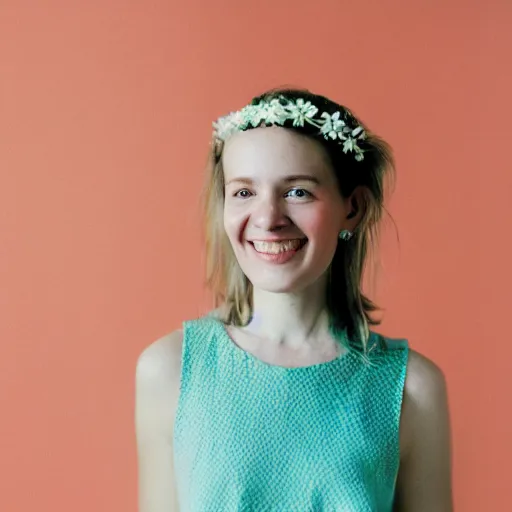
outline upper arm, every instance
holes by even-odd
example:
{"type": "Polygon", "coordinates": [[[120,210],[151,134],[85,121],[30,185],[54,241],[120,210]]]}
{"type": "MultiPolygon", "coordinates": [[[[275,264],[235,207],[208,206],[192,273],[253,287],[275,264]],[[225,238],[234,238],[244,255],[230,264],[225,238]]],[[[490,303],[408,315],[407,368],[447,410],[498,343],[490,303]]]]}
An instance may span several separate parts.
{"type": "Polygon", "coordinates": [[[139,512],[178,512],[178,507],[174,476],[172,440],[175,414],[179,396],[181,369],[181,350],[183,334],[181,330],[177,330],[154,342],[143,350],[137,361],[135,384],[135,423],[138,463],[138,492],[139,512]]]}
{"type": "Polygon", "coordinates": [[[401,424],[401,433],[407,440],[402,454],[397,484],[397,497],[395,510],[421,512],[449,512],[453,511],[451,480],[451,438],[447,391],[445,378],[441,370],[430,360],[414,351],[410,351],[404,394],[401,424]]]}

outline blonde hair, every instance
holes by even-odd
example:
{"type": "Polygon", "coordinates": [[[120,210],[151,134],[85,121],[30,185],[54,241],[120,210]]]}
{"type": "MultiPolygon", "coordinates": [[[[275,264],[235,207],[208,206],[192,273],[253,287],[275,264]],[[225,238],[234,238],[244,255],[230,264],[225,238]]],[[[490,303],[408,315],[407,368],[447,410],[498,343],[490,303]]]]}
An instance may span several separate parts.
{"type": "MultiPolygon", "coordinates": [[[[394,163],[391,150],[388,144],[370,131],[361,121],[356,120],[368,133],[364,145],[364,160],[358,163],[352,155],[343,153],[340,146],[325,139],[309,126],[294,127],[290,122],[283,127],[316,139],[326,150],[335,173],[342,197],[348,197],[357,186],[363,189],[363,216],[355,231],[355,236],[348,242],[340,240],[330,266],[326,301],[332,329],[337,332],[345,330],[349,339],[366,354],[371,325],[379,325],[380,321],[371,315],[380,308],[362,293],[362,281],[369,250],[378,247],[379,232],[378,227],[384,212],[385,180],[394,177],[394,163]]],[[[202,197],[202,209],[206,256],[206,286],[213,292],[214,304],[218,312],[218,318],[225,323],[237,326],[246,326],[252,317],[252,285],[239,266],[223,225],[224,191],[224,173],[222,163],[223,142],[214,137],[209,153],[202,197]]],[[[256,104],[263,100],[268,101],[281,95],[292,100],[299,98],[310,101],[322,111],[333,113],[340,110],[348,116],[354,116],[347,108],[326,98],[303,89],[284,88],[271,90],[254,98],[251,103],[256,104]]]]}

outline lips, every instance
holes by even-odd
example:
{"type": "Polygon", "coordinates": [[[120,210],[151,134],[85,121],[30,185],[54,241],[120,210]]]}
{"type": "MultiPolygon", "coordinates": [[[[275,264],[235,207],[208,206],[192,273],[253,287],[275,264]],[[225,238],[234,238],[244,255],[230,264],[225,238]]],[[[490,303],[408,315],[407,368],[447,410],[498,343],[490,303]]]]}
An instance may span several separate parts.
{"type": "Polygon", "coordinates": [[[295,239],[291,246],[285,242],[281,244],[270,243],[270,244],[263,243],[259,244],[258,241],[253,242],[249,242],[254,255],[259,259],[267,263],[281,265],[285,264],[291,261],[295,261],[302,252],[301,249],[307,244],[307,239],[295,239]],[[255,242],[258,246],[258,247],[255,246],[255,242]]]}
{"type": "Polygon", "coordinates": [[[284,252],[295,251],[301,250],[307,242],[307,238],[295,239],[282,239],[278,241],[276,240],[254,240],[249,242],[254,247],[257,252],[265,254],[279,254],[284,252]]]}

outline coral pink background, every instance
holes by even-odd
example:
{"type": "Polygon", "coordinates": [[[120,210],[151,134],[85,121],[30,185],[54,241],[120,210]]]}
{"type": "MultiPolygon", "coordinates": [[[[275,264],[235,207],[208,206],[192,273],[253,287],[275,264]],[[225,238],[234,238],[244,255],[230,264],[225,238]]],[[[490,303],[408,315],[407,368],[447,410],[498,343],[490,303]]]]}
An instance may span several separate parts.
{"type": "Polygon", "coordinates": [[[204,289],[198,202],[212,119],[238,107],[266,88],[286,84],[307,87],[346,104],[395,147],[399,182],[389,207],[400,233],[400,244],[392,227],[384,229],[383,263],[376,299],[387,309],[381,332],[409,338],[412,347],[436,361],[446,374],[449,387],[454,443],[454,492],[457,511],[503,510],[510,503],[511,417],[511,344],[506,327],[510,318],[510,229],[512,184],[510,158],[510,72],[512,4],[504,1],[358,2],[338,1],[234,1],[18,1],[2,0],[0,10],[0,511],[135,511],[137,486],[133,412],[135,361],[147,344],[211,306],[204,289]]]}

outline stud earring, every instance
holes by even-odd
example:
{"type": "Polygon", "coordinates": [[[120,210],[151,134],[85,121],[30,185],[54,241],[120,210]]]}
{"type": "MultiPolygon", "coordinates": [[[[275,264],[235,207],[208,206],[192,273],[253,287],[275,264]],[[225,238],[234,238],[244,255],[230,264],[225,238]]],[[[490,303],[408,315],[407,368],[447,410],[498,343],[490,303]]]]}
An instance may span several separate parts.
{"type": "Polygon", "coordinates": [[[347,241],[351,239],[353,235],[353,233],[347,230],[342,230],[339,234],[339,238],[345,241],[347,241]]]}

